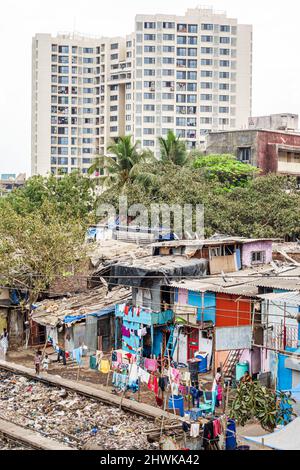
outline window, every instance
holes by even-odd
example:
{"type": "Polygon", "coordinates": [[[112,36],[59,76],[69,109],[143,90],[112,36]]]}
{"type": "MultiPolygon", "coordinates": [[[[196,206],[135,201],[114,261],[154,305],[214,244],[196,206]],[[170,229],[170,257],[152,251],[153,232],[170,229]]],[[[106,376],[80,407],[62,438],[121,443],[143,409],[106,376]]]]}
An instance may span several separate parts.
{"type": "Polygon", "coordinates": [[[186,95],[181,94],[177,94],[176,97],[176,102],[179,103],[185,103],[186,101],[186,95]]]}
{"type": "Polygon", "coordinates": [[[251,161],[251,147],[241,147],[239,148],[238,149],[238,160],[245,163],[250,163],[251,161]]]}
{"type": "Polygon", "coordinates": [[[174,41],[175,39],[175,35],[173,34],[163,34],[163,40],[166,41],[174,41]]]}
{"type": "Polygon", "coordinates": [[[197,36],[188,36],[187,39],[187,44],[194,45],[198,44],[197,43],[197,36]]]}
{"type": "Polygon", "coordinates": [[[175,60],[173,57],[163,57],[163,64],[174,64],[175,60]]]}
{"type": "MultiPolygon", "coordinates": [[[[164,104],[162,106],[162,111],[167,112],[174,112],[174,105],[164,104]]],[[[172,121],[165,121],[168,122],[173,122],[173,118],[172,116],[172,121]]],[[[165,122],[163,116],[163,122],[165,122]]],[[[169,120],[169,117],[168,118],[169,120]]]]}
{"type": "Polygon", "coordinates": [[[212,54],[213,52],[213,48],[209,47],[201,47],[201,53],[204,54],[212,54]]]}
{"type": "Polygon", "coordinates": [[[227,118],[220,118],[219,121],[219,125],[223,126],[225,125],[229,125],[229,119],[227,118]]]}
{"type": "Polygon", "coordinates": [[[223,32],[230,32],[230,25],[220,25],[220,31],[223,32]]]}
{"type": "Polygon", "coordinates": [[[143,140],[143,146],[148,147],[154,147],[155,143],[154,140],[143,140]]]}
{"type": "Polygon", "coordinates": [[[144,76],[155,76],[155,70],[151,69],[144,69],[144,76]]]}
{"type": "Polygon", "coordinates": [[[155,93],[144,93],[144,99],[155,99],[155,93]]]}
{"type": "Polygon", "coordinates": [[[63,45],[58,47],[58,51],[59,53],[68,54],[69,52],[69,46],[63,45]]]}
{"type": "Polygon", "coordinates": [[[144,134],[147,135],[154,135],[155,130],[153,129],[155,128],[144,128],[143,131],[144,134]]]}
{"type": "Polygon", "coordinates": [[[176,129],[176,136],[180,138],[185,138],[186,136],[186,131],[183,129],[176,129]]]}
{"type": "Polygon", "coordinates": [[[111,50],[119,49],[118,48],[118,43],[115,43],[111,44],[111,50]]]}
{"type": "Polygon", "coordinates": [[[162,99],[174,99],[174,94],[172,93],[163,93],[162,95],[162,99]]]}
{"type": "Polygon", "coordinates": [[[201,59],[201,65],[206,66],[211,66],[213,63],[212,59],[201,59]]]}
{"type": "Polygon", "coordinates": [[[181,117],[177,117],[176,120],[176,126],[181,126],[185,127],[186,125],[186,118],[181,117]]]}
{"type": "Polygon", "coordinates": [[[212,89],[212,82],[201,82],[201,88],[206,89],[212,89]]]}
{"type": "Polygon", "coordinates": [[[173,22],[163,22],[163,28],[166,29],[174,29],[175,27],[175,23],[173,22]]]}
{"type": "Polygon", "coordinates": [[[187,83],[187,91],[193,91],[193,92],[197,91],[197,83],[187,83]]]}
{"type": "Polygon", "coordinates": [[[154,53],[155,51],[155,46],[149,46],[145,45],[144,48],[144,52],[149,53],[154,53]]]}
{"type": "Polygon", "coordinates": [[[192,95],[187,95],[187,103],[196,103],[197,101],[197,95],[191,94],[192,95]]]}
{"type": "Polygon", "coordinates": [[[111,54],[111,60],[118,60],[118,54],[111,54]]]}
{"type": "Polygon", "coordinates": [[[144,123],[154,123],[155,121],[155,116],[144,116],[144,123]]]}
{"type": "Polygon", "coordinates": [[[220,60],[220,67],[228,67],[230,66],[230,62],[227,60],[220,60]]]}
{"type": "Polygon", "coordinates": [[[229,108],[227,107],[219,107],[219,113],[228,113],[229,112],[229,108]]]}
{"type": "Polygon", "coordinates": [[[176,114],[185,114],[187,113],[187,109],[186,106],[176,106],[176,114]]]}
{"type": "Polygon", "coordinates": [[[144,22],[144,28],[147,29],[155,29],[156,27],[156,23],[154,22],[144,22]]]}
{"type": "Polygon", "coordinates": [[[219,83],[219,89],[222,90],[229,90],[229,83],[219,83]]]}
{"type": "Polygon", "coordinates": [[[203,113],[208,113],[212,112],[212,106],[200,106],[200,112],[203,113]]]}
{"type": "Polygon", "coordinates": [[[185,48],[177,48],[177,56],[186,56],[186,53],[187,49],[185,48]]]}
{"type": "Polygon", "coordinates": [[[156,35],[154,34],[144,34],[144,38],[145,42],[147,40],[152,40],[154,41],[156,39],[156,35]]]}
{"type": "MultiPolygon", "coordinates": [[[[174,117],[172,116],[162,116],[162,123],[173,123],[174,121],[174,117]]],[[[165,110],[163,109],[163,111],[167,111],[165,110]]]]}
{"type": "Polygon", "coordinates": [[[163,48],[163,52],[170,53],[174,53],[175,49],[175,47],[173,46],[165,46],[164,44],[163,48]]]}
{"type": "Polygon", "coordinates": [[[145,104],[143,109],[145,110],[143,111],[155,111],[155,105],[145,104]]]}
{"type": "Polygon", "coordinates": [[[203,35],[201,37],[201,41],[204,42],[213,42],[213,36],[203,35]]]}
{"type": "Polygon", "coordinates": [[[211,77],[213,76],[213,72],[211,71],[202,70],[201,73],[201,77],[211,77]]]}
{"type": "Polygon", "coordinates": [[[177,67],[186,67],[186,59],[177,59],[177,67]]]}
{"type": "Polygon", "coordinates": [[[187,42],[187,37],[185,36],[177,36],[177,44],[180,44],[185,45],[187,42]]]}
{"type": "Polygon", "coordinates": [[[219,72],[219,77],[225,79],[229,79],[230,77],[230,76],[229,72],[219,72]]]}
{"type": "Polygon", "coordinates": [[[188,32],[193,34],[197,34],[198,30],[198,26],[194,24],[189,24],[188,27],[188,32]]]}
{"type": "Polygon", "coordinates": [[[229,100],[229,95],[220,95],[219,97],[219,101],[224,101],[228,102],[229,100]]]}
{"type": "Polygon", "coordinates": [[[220,44],[230,44],[230,38],[228,37],[220,37],[220,44]]]}
{"type": "Polygon", "coordinates": [[[188,68],[197,68],[197,60],[189,59],[188,62],[188,68]]]}
{"type": "Polygon", "coordinates": [[[188,48],[188,56],[197,56],[197,49],[195,48],[188,48]]]}
{"type": "Polygon", "coordinates": [[[144,57],[144,64],[155,64],[155,58],[149,57],[144,57]]]}
{"type": "Polygon", "coordinates": [[[67,66],[59,66],[58,68],[58,72],[60,73],[67,74],[69,73],[69,67],[67,66]]]}
{"type": "Polygon", "coordinates": [[[185,24],[178,24],[177,27],[177,31],[180,32],[187,32],[187,25],[185,24]]]}
{"type": "Polygon", "coordinates": [[[221,48],[220,51],[220,55],[230,55],[230,49],[225,49],[221,48]]]}
{"type": "Polygon", "coordinates": [[[251,252],[251,264],[263,264],[265,263],[266,255],[265,251],[259,251],[257,252],[251,252]]]}
{"type": "Polygon", "coordinates": [[[212,100],[212,95],[210,94],[201,94],[200,97],[200,99],[205,101],[206,100],[212,100]]]}
{"type": "Polygon", "coordinates": [[[174,70],[172,69],[163,69],[162,74],[164,76],[173,76],[174,74],[174,70]]]}
{"type": "Polygon", "coordinates": [[[201,27],[201,29],[205,31],[209,31],[213,30],[214,27],[213,24],[202,24],[201,27]]]}
{"type": "Polygon", "coordinates": [[[190,80],[197,80],[197,72],[193,71],[189,71],[188,73],[187,71],[187,79],[190,80]]]}

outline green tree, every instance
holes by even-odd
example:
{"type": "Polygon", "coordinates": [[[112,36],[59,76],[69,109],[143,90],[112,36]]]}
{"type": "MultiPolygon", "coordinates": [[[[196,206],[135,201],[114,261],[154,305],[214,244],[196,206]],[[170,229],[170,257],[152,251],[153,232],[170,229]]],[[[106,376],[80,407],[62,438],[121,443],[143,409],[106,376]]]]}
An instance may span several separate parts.
{"type": "Polygon", "coordinates": [[[39,208],[25,213],[20,213],[14,209],[12,205],[7,201],[1,205],[0,232],[0,272],[1,284],[10,287],[17,287],[29,291],[29,300],[30,304],[36,301],[40,293],[48,289],[53,281],[71,271],[76,271],[85,255],[84,242],[86,227],[73,218],[69,218],[57,212],[57,208],[48,201],[44,201],[39,208]]]}
{"type": "MultiPolygon", "coordinates": [[[[14,191],[7,196],[6,200],[18,214],[25,214],[30,213],[42,207],[45,202],[50,202],[58,213],[66,217],[79,218],[82,220],[89,219],[93,211],[96,199],[96,191],[95,193],[96,182],[76,172],[58,178],[52,175],[48,177],[36,176],[30,178],[26,181],[25,186],[14,191]]],[[[0,207],[3,202],[0,201],[0,207]]]]}
{"type": "Polygon", "coordinates": [[[238,186],[244,186],[255,176],[259,174],[260,170],[248,164],[238,161],[235,156],[225,154],[223,155],[212,155],[202,156],[196,159],[193,164],[196,169],[200,170],[203,175],[207,180],[220,182],[224,187],[226,189],[231,189],[238,186]]]}
{"type": "Polygon", "coordinates": [[[189,161],[185,142],[175,135],[173,131],[169,130],[166,138],[159,137],[159,141],[161,156],[161,161],[164,163],[171,163],[178,166],[185,166],[189,161]]]}
{"type": "Polygon", "coordinates": [[[152,175],[145,171],[145,165],[154,161],[154,157],[152,152],[138,149],[139,141],[132,145],[132,140],[131,136],[126,136],[122,137],[118,137],[112,145],[108,147],[108,152],[112,154],[112,157],[104,156],[98,156],[92,165],[89,169],[89,174],[93,174],[102,170],[104,170],[106,175],[102,177],[103,185],[109,187],[116,185],[117,188],[123,188],[134,181],[138,181],[142,184],[147,185],[151,181],[152,175]]]}

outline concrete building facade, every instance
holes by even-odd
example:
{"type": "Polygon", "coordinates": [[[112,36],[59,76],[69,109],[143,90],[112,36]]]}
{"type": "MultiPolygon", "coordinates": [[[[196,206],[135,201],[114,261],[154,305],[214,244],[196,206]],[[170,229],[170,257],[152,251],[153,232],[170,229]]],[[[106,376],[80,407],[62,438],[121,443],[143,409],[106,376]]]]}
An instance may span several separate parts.
{"type": "Polygon", "coordinates": [[[246,128],[251,111],[252,97],[252,26],[238,24],[236,19],[228,18],[224,12],[216,12],[207,8],[188,9],[185,16],[161,15],[137,15],[135,19],[135,32],[124,38],[94,38],[73,34],[61,34],[55,37],[47,34],[37,34],[32,40],[32,174],[67,173],[77,168],[85,174],[95,155],[105,153],[114,136],[129,134],[145,148],[149,148],[159,157],[158,136],[165,136],[170,129],[187,142],[188,149],[199,148],[205,144],[205,137],[210,131],[246,128]]]}
{"type": "Polygon", "coordinates": [[[231,154],[236,156],[240,161],[254,165],[261,169],[263,175],[273,173],[285,175],[296,176],[300,184],[300,134],[268,130],[243,130],[241,131],[213,132],[208,135],[206,151],[207,154],[231,154]]]}
{"type": "Polygon", "coordinates": [[[297,114],[287,113],[283,113],[279,114],[273,114],[266,116],[253,117],[249,117],[248,122],[248,129],[263,129],[283,131],[288,131],[292,132],[298,130],[298,125],[299,117],[297,114]]]}

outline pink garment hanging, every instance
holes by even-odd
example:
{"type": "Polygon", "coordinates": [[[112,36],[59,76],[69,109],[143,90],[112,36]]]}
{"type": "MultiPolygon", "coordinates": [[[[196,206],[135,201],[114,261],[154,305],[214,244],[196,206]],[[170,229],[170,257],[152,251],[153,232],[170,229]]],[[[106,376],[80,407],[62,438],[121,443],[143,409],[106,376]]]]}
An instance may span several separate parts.
{"type": "Polygon", "coordinates": [[[180,382],[180,371],[178,369],[172,368],[171,369],[171,373],[172,379],[175,383],[179,384],[180,382]]]}
{"type": "Polygon", "coordinates": [[[158,394],[158,381],[156,376],[152,375],[151,374],[148,384],[148,389],[154,392],[157,397],[158,394]]]}
{"type": "Polygon", "coordinates": [[[145,360],[144,367],[149,371],[153,372],[157,370],[157,361],[155,359],[151,359],[145,358],[145,360]]]}
{"type": "Polygon", "coordinates": [[[221,433],[221,426],[220,419],[215,419],[213,422],[213,432],[214,438],[220,435],[221,433]]]}

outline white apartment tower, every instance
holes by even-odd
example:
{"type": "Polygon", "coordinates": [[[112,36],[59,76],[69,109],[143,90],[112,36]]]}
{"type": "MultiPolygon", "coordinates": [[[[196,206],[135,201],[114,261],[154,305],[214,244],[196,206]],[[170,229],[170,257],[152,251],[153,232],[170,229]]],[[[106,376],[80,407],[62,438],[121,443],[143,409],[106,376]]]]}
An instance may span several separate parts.
{"type": "Polygon", "coordinates": [[[124,38],[96,38],[74,34],[60,34],[56,37],[46,34],[38,34],[33,38],[32,53],[32,174],[67,173],[78,168],[85,174],[96,154],[105,154],[114,136],[129,134],[145,148],[150,148],[159,158],[158,136],[165,136],[170,129],[187,142],[188,148],[198,148],[204,144],[206,134],[211,131],[246,128],[251,114],[252,86],[252,26],[238,24],[236,19],[228,18],[224,12],[218,12],[205,8],[188,9],[186,16],[158,15],[137,15],[135,21],[135,32],[124,38]]]}

